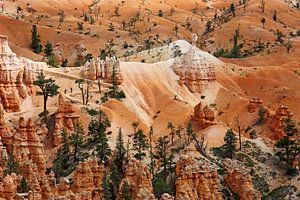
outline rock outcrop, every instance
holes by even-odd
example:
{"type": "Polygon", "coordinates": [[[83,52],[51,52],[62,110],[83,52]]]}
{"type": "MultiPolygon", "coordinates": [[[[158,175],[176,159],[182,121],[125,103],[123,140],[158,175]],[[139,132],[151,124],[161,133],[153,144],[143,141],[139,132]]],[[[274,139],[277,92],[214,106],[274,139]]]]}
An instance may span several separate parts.
{"type": "Polygon", "coordinates": [[[192,116],[192,120],[198,123],[201,128],[204,129],[212,125],[216,124],[215,120],[214,113],[208,106],[205,106],[203,109],[201,102],[194,107],[194,115],[192,116]]]}
{"type": "Polygon", "coordinates": [[[71,185],[68,180],[62,178],[59,184],[55,186],[55,190],[52,196],[55,199],[63,200],[74,199],[84,199],[88,200],[97,199],[103,199],[102,185],[102,181],[104,177],[104,165],[98,165],[97,161],[94,158],[93,160],[82,162],[78,165],[74,173],[72,178],[73,182],[71,185]]]}
{"type": "Polygon", "coordinates": [[[15,53],[12,52],[8,44],[8,37],[0,35],[0,94],[1,102],[6,112],[14,112],[19,111],[22,103],[25,98],[29,96],[34,92],[34,88],[32,85],[36,73],[43,69],[47,65],[44,63],[34,62],[30,60],[23,58],[18,58],[15,53]]]}
{"type": "MultiPolygon", "coordinates": [[[[153,190],[151,180],[151,175],[146,165],[143,164],[139,161],[135,159],[131,159],[126,167],[125,174],[120,187],[126,182],[127,182],[130,188],[132,200],[155,200],[155,198],[153,194],[153,190]]],[[[117,195],[120,197],[121,195],[122,194],[117,195]]]]}
{"type": "Polygon", "coordinates": [[[241,200],[257,200],[261,199],[261,197],[260,192],[255,189],[253,185],[251,177],[248,173],[246,169],[236,161],[231,160],[229,159],[225,159],[222,163],[226,171],[225,177],[224,179],[226,183],[230,188],[233,192],[238,194],[241,200]]]}
{"type": "Polygon", "coordinates": [[[26,123],[26,121],[22,116],[19,120],[18,127],[12,139],[12,152],[15,157],[19,163],[21,167],[27,162],[30,160],[37,166],[38,171],[40,174],[44,174],[46,170],[46,159],[44,151],[44,145],[41,143],[36,131],[35,126],[31,118],[29,118],[26,123]]]}
{"type": "Polygon", "coordinates": [[[182,155],[176,164],[176,174],[177,178],[176,183],[176,199],[181,200],[185,200],[187,199],[192,200],[196,200],[200,199],[205,200],[221,200],[222,196],[220,192],[220,184],[216,166],[215,166],[204,159],[195,159],[189,155],[182,155]]]}
{"type": "Polygon", "coordinates": [[[70,101],[65,99],[63,95],[61,93],[58,98],[58,110],[56,114],[55,115],[55,126],[53,135],[54,139],[53,142],[54,146],[58,146],[61,142],[61,131],[64,129],[67,133],[73,131],[74,129],[75,124],[79,123],[79,121],[80,115],[77,114],[70,101]]]}
{"type": "Polygon", "coordinates": [[[281,106],[276,110],[275,114],[271,114],[270,112],[267,112],[267,120],[268,126],[273,133],[272,135],[268,135],[270,139],[275,140],[281,139],[284,135],[284,121],[288,118],[292,118],[293,114],[289,109],[289,108],[285,106],[281,106]]]}
{"type": "Polygon", "coordinates": [[[196,46],[197,36],[193,34],[193,43],[190,49],[184,54],[179,58],[174,61],[173,68],[174,72],[179,76],[179,84],[187,86],[188,89],[192,92],[196,93],[200,93],[204,91],[207,87],[209,83],[216,80],[215,70],[214,69],[213,65],[209,63],[205,57],[203,57],[196,46]]]}
{"type": "Polygon", "coordinates": [[[249,101],[248,107],[248,111],[251,113],[253,113],[259,110],[259,109],[262,105],[263,101],[259,98],[251,98],[249,101]]]}
{"type": "Polygon", "coordinates": [[[121,84],[123,79],[122,78],[120,67],[120,63],[118,59],[114,57],[109,57],[111,58],[106,58],[106,60],[94,59],[89,60],[91,61],[87,61],[83,67],[82,73],[84,78],[92,80],[96,80],[99,79],[105,81],[103,82],[111,83],[113,82],[112,78],[114,74],[116,84],[121,84]]]}
{"type": "Polygon", "coordinates": [[[13,200],[17,190],[17,186],[14,180],[14,177],[16,177],[15,173],[10,175],[6,175],[2,181],[2,184],[0,181],[0,199],[13,200]]]}

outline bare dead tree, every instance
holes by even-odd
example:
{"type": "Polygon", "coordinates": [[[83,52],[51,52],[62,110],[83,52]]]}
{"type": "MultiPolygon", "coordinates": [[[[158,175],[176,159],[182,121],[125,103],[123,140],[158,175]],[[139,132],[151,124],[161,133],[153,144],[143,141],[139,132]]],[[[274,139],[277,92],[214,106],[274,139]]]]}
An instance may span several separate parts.
{"type": "Polygon", "coordinates": [[[244,132],[244,128],[241,127],[241,123],[238,114],[236,118],[236,120],[235,118],[238,133],[239,139],[239,148],[241,152],[242,148],[242,143],[241,134],[243,130],[244,132]]]}

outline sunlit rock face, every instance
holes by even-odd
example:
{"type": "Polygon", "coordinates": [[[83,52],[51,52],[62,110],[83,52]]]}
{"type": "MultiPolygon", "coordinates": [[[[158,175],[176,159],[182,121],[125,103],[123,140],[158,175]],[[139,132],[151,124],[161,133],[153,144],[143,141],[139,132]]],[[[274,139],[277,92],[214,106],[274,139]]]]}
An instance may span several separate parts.
{"type": "Polygon", "coordinates": [[[182,155],[176,164],[176,178],[177,176],[176,185],[176,198],[180,200],[190,199],[193,200],[202,199],[207,200],[212,199],[217,200],[221,200],[222,196],[220,192],[220,188],[221,188],[216,166],[203,159],[204,160],[195,159],[191,156],[186,154],[187,155],[182,155]]]}
{"type": "Polygon", "coordinates": [[[254,188],[251,177],[243,166],[237,162],[229,159],[225,159],[222,163],[226,171],[226,174],[224,179],[226,183],[230,188],[233,192],[238,194],[241,200],[254,200],[261,199],[261,196],[259,192],[254,188]]]}
{"type": "Polygon", "coordinates": [[[119,60],[115,57],[108,57],[104,60],[99,59],[101,58],[94,59],[94,58],[86,62],[82,69],[82,73],[84,78],[92,80],[102,79],[105,82],[111,83],[113,82],[112,78],[114,73],[115,82],[118,84],[121,84],[123,80],[122,78],[119,60]]]}
{"type": "Polygon", "coordinates": [[[18,58],[15,53],[12,52],[8,44],[8,37],[0,35],[0,97],[5,111],[10,112],[15,112],[20,110],[23,101],[34,92],[34,88],[32,85],[36,75],[39,71],[43,69],[47,64],[39,62],[34,62],[28,59],[24,58],[18,58]]]}
{"type": "Polygon", "coordinates": [[[211,82],[216,80],[215,70],[213,65],[204,57],[196,46],[197,36],[193,34],[193,43],[189,50],[178,59],[174,60],[173,69],[176,74],[179,75],[179,84],[187,86],[190,91],[194,93],[200,93],[207,88],[207,85],[211,82]]]}

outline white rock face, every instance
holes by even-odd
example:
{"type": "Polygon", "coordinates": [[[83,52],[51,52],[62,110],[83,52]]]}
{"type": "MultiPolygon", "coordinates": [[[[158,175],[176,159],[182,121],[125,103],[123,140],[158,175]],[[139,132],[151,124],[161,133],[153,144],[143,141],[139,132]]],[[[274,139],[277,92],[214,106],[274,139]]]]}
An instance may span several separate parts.
{"type": "Polygon", "coordinates": [[[197,39],[197,35],[193,35],[193,42],[192,46],[190,46],[189,50],[180,57],[174,60],[173,69],[176,74],[179,75],[179,85],[186,85],[191,92],[202,93],[207,87],[209,83],[215,81],[216,79],[214,64],[205,56],[203,54],[195,45],[197,39]]]}
{"type": "Polygon", "coordinates": [[[25,99],[32,94],[32,85],[36,75],[41,70],[46,67],[46,64],[41,62],[35,62],[25,58],[18,58],[15,53],[13,53],[8,44],[8,37],[0,35],[0,94],[1,102],[5,110],[9,112],[13,112],[20,111],[20,106],[25,99]]]}

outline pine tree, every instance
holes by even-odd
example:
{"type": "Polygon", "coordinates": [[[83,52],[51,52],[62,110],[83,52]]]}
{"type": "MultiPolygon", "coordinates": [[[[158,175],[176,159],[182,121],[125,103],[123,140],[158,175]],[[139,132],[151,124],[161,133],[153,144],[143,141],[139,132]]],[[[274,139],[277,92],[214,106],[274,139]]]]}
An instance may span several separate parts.
{"type": "Polygon", "coordinates": [[[293,165],[293,162],[300,153],[300,141],[296,139],[299,133],[299,131],[294,121],[289,118],[284,121],[284,133],[285,133],[284,137],[276,142],[275,147],[279,148],[279,151],[275,154],[278,155],[280,159],[286,162],[288,166],[287,173],[291,175],[293,175],[296,171],[293,165]]]}
{"type": "Polygon", "coordinates": [[[31,46],[33,50],[33,52],[37,53],[38,54],[42,52],[42,45],[40,43],[40,37],[38,33],[38,30],[36,25],[33,25],[32,28],[32,33],[31,38],[32,42],[31,46]]]}
{"type": "Polygon", "coordinates": [[[113,195],[113,190],[112,185],[110,181],[110,176],[107,176],[105,173],[104,175],[102,187],[103,187],[104,200],[114,200],[113,195]]]}
{"type": "Polygon", "coordinates": [[[96,129],[98,133],[97,140],[97,144],[96,151],[99,159],[99,163],[106,162],[111,154],[111,150],[109,145],[108,143],[108,139],[106,133],[106,128],[101,125],[101,123],[98,123],[96,129]]]}
{"type": "Polygon", "coordinates": [[[126,150],[124,144],[122,132],[121,128],[119,128],[119,131],[116,144],[116,159],[121,162],[123,161],[126,153],[126,150]]]}
{"type": "Polygon", "coordinates": [[[223,148],[224,152],[224,157],[231,158],[233,158],[234,153],[235,155],[236,150],[236,146],[237,138],[233,132],[232,129],[228,129],[226,133],[224,139],[225,144],[224,144],[222,148],[223,148]]]}
{"type": "Polygon", "coordinates": [[[6,161],[5,169],[3,173],[4,177],[5,176],[8,174],[15,173],[15,174],[19,174],[20,172],[19,164],[18,162],[14,160],[14,156],[13,155],[9,155],[8,158],[7,163],[6,161]]]}
{"type": "Polygon", "coordinates": [[[188,144],[191,140],[192,139],[196,137],[192,127],[192,123],[188,123],[186,130],[187,138],[187,140],[188,144]]]}
{"type": "Polygon", "coordinates": [[[80,158],[79,154],[81,151],[82,147],[84,143],[83,134],[84,134],[83,129],[82,125],[81,127],[78,123],[76,125],[75,123],[74,131],[70,139],[72,140],[70,141],[73,147],[73,157],[75,162],[79,162],[80,158]]]}
{"type": "Polygon", "coordinates": [[[121,192],[122,196],[124,200],[132,200],[131,193],[131,189],[129,183],[126,181],[124,181],[123,185],[122,183],[121,192]]]}
{"type": "Polygon", "coordinates": [[[55,158],[53,162],[53,168],[52,168],[57,178],[60,177],[62,177],[68,175],[68,173],[74,169],[73,166],[70,166],[69,158],[71,157],[70,148],[70,142],[65,129],[64,128],[61,132],[62,140],[62,145],[58,150],[55,158]]]}
{"type": "Polygon", "coordinates": [[[273,16],[273,21],[277,21],[277,11],[275,9],[273,16]]]}
{"type": "Polygon", "coordinates": [[[55,84],[55,80],[51,79],[53,78],[46,79],[46,77],[42,70],[38,75],[36,80],[32,83],[37,86],[42,90],[35,93],[39,96],[43,96],[43,112],[45,119],[46,123],[47,121],[47,102],[49,97],[52,97],[57,95],[58,93],[59,86],[55,84]]]}
{"type": "Polygon", "coordinates": [[[65,58],[62,62],[61,67],[65,68],[68,67],[68,60],[66,59],[65,58]]]}
{"type": "Polygon", "coordinates": [[[148,140],[146,136],[140,128],[135,134],[134,132],[133,139],[133,149],[137,152],[134,156],[136,159],[141,160],[147,155],[145,154],[147,153],[143,152],[149,148],[149,144],[148,140]]]}
{"type": "Polygon", "coordinates": [[[235,8],[234,3],[231,3],[229,10],[230,10],[230,11],[233,15],[235,18],[235,8]]]}
{"type": "Polygon", "coordinates": [[[166,183],[168,173],[167,168],[167,166],[169,162],[167,155],[167,146],[169,142],[167,138],[169,137],[165,136],[159,138],[158,143],[156,146],[157,153],[155,157],[159,160],[163,168],[164,180],[166,183]]]}
{"type": "Polygon", "coordinates": [[[20,184],[18,188],[18,192],[21,193],[27,193],[29,190],[29,186],[27,181],[25,177],[23,176],[20,182],[20,184]]]}
{"type": "Polygon", "coordinates": [[[263,124],[265,121],[265,115],[266,111],[264,107],[260,107],[259,111],[258,112],[259,117],[258,122],[259,124],[263,124]]]}
{"type": "Polygon", "coordinates": [[[48,57],[53,56],[53,47],[51,42],[47,41],[46,45],[45,46],[44,51],[45,57],[50,58],[48,57]]]}

